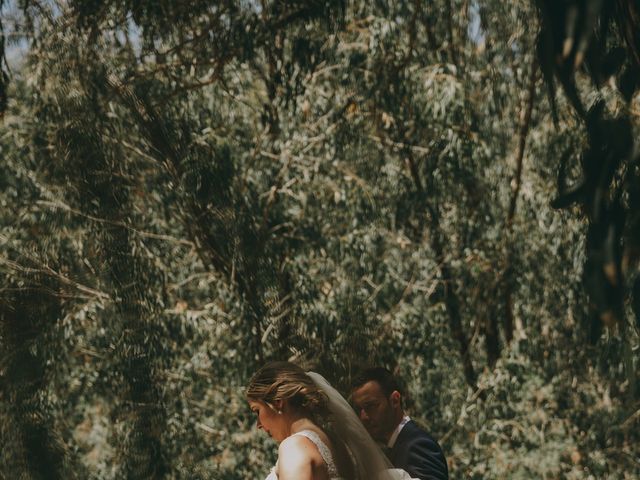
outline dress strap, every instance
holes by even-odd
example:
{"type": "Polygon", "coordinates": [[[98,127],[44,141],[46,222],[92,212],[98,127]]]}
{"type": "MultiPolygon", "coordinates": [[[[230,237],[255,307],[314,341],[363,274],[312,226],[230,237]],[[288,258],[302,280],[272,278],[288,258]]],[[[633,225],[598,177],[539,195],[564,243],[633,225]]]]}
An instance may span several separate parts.
{"type": "Polygon", "coordinates": [[[334,462],[333,457],[330,450],[326,444],[322,441],[317,433],[311,430],[303,430],[294,434],[303,436],[307,438],[313,443],[314,443],[321,455],[324,461],[327,466],[328,473],[330,478],[337,478],[338,475],[336,466],[334,462]]]}

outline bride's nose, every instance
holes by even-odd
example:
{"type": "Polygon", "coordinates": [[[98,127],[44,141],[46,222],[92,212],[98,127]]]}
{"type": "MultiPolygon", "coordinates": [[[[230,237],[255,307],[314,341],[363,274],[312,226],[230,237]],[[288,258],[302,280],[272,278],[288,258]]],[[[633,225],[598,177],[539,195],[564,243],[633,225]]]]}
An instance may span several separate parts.
{"type": "Polygon", "coordinates": [[[256,421],[256,425],[258,429],[264,429],[259,418],[256,421]]]}

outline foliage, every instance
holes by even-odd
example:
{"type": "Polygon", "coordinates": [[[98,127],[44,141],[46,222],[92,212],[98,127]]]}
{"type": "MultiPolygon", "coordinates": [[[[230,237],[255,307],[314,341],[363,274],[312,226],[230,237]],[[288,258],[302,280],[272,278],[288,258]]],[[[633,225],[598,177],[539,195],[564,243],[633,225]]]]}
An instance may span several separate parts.
{"type": "MultiPolygon", "coordinates": [[[[606,251],[593,242],[603,225],[615,225],[616,248],[636,242],[632,159],[607,179],[605,208],[622,207],[628,220],[624,225],[606,214],[598,221],[566,199],[564,184],[579,178],[578,151],[599,159],[609,147],[635,151],[637,95],[622,98],[603,81],[593,86],[584,70],[570,70],[575,89],[593,114],[576,115],[576,97],[568,90],[546,98],[540,93],[560,67],[547,65],[531,24],[540,12],[542,40],[550,29],[544,8],[525,1],[343,2],[74,1],[20,3],[14,35],[29,39],[24,64],[13,72],[0,137],[1,161],[0,384],[2,458],[0,475],[9,478],[261,478],[274,461],[275,447],[254,428],[242,387],[252,371],[268,358],[289,358],[319,371],[346,393],[351,375],[362,365],[379,362],[399,372],[410,388],[411,414],[441,440],[454,478],[619,478],[640,472],[636,453],[638,329],[632,310],[636,265],[630,258],[616,298],[619,320],[604,331],[593,326],[601,286],[590,279],[607,281],[606,251]],[[611,119],[604,110],[625,115],[625,121],[611,119]]],[[[624,255],[617,255],[615,267],[621,273],[624,255]]]]}
{"type": "MultiPolygon", "coordinates": [[[[566,149],[560,162],[558,177],[559,196],[551,204],[556,208],[565,208],[575,203],[580,205],[588,219],[587,254],[584,274],[593,309],[591,324],[593,342],[600,336],[603,325],[618,324],[624,335],[630,327],[625,310],[625,299],[636,293],[637,273],[637,245],[640,205],[638,198],[638,153],[635,139],[637,130],[631,117],[632,100],[638,87],[638,74],[640,70],[640,39],[637,33],[637,22],[640,17],[638,2],[624,1],[607,3],[588,0],[572,5],[538,1],[542,23],[538,44],[538,55],[554,107],[555,78],[561,83],[573,108],[584,125],[587,141],[579,155],[573,146],[566,149]],[[587,110],[576,80],[578,69],[585,64],[594,86],[600,88],[610,79],[615,79],[618,91],[597,99],[587,110]],[[581,177],[567,182],[567,163],[579,156],[581,177]]],[[[626,362],[632,391],[638,389],[633,356],[627,345],[626,362]]]]}

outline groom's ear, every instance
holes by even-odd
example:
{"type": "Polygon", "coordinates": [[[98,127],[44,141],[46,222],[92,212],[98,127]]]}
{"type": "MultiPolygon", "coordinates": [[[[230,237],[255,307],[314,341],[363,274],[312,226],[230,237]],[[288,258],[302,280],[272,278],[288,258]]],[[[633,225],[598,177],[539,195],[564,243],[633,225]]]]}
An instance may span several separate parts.
{"type": "Polygon", "coordinates": [[[401,408],[401,395],[399,391],[395,390],[394,390],[389,397],[392,407],[397,408],[401,408]]]}

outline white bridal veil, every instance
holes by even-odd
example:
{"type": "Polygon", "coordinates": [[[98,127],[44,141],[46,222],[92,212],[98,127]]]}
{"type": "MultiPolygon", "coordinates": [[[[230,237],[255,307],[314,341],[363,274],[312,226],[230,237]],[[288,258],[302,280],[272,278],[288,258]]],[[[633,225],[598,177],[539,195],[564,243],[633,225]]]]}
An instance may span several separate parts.
{"type": "Polygon", "coordinates": [[[314,372],[306,372],[313,381],[328,397],[328,408],[334,418],[333,428],[337,436],[344,441],[353,457],[355,462],[358,479],[375,480],[402,480],[411,478],[404,471],[393,469],[389,461],[380,448],[370,436],[349,404],[340,393],[329,384],[324,377],[314,372]]]}

